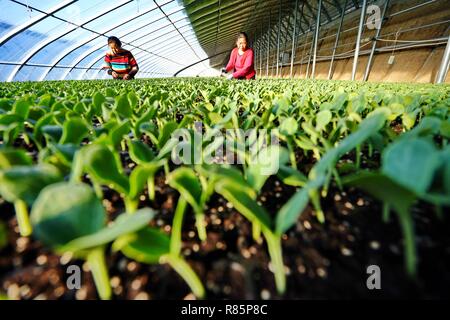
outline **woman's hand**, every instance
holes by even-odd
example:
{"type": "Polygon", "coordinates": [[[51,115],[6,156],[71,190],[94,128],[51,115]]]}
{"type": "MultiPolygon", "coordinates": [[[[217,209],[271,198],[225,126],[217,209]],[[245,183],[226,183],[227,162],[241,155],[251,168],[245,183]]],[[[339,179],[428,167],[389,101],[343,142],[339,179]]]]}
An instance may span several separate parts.
{"type": "Polygon", "coordinates": [[[112,73],[112,77],[115,79],[118,79],[119,78],[119,74],[117,72],[113,71],[112,73]]]}
{"type": "Polygon", "coordinates": [[[125,80],[129,80],[133,79],[135,75],[136,75],[139,70],[140,69],[136,66],[132,68],[129,73],[125,75],[123,79],[125,80]]]}

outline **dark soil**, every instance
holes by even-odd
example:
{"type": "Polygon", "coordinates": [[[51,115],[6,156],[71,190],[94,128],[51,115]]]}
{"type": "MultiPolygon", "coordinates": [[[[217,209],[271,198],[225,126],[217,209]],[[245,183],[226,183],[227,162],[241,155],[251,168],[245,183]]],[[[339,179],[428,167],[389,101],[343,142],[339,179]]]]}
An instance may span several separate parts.
{"type": "MultiPolygon", "coordinates": [[[[283,238],[283,254],[287,275],[287,293],[283,296],[277,295],[265,241],[253,241],[251,224],[223,198],[216,194],[212,196],[205,211],[207,226],[207,240],[203,243],[198,239],[194,222],[194,215],[189,209],[184,219],[182,254],[198,274],[207,291],[207,299],[362,299],[399,298],[430,299],[450,298],[450,220],[445,214],[443,219],[438,218],[433,207],[419,202],[413,209],[419,264],[416,279],[408,277],[405,270],[401,229],[393,211],[389,223],[384,223],[381,218],[382,204],[354,188],[342,192],[332,183],[327,196],[320,201],[327,220],[323,225],[318,222],[312,207],[308,206],[299,219],[295,227],[291,228],[283,238]],[[381,270],[381,290],[369,290],[366,285],[368,275],[366,271],[369,265],[378,265],[381,270]]],[[[8,232],[8,245],[0,250],[0,291],[15,299],[98,299],[91,274],[85,262],[54,254],[34,239],[20,237],[13,206],[0,198],[0,220],[6,224],[8,232]],[[81,289],[69,290],[65,284],[69,275],[66,271],[69,265],[77,265],[83,269],[81,289]]],[[[148,265],[135,262],[118,253],[107,252],[107,261],[115,299],[195,299],[185,282],[167,265],[148,265]]],[[[149,201],[145,192],[139,207],[152,207],[158,212],[151,224],[170,234],[178,193],[166,184],[164,172],[160,171],[155,177],[156,201],[149,201]]],[[[283,184],[275,177],[270,177],[257,199],[273,216],[295,192],[295,188],[283,184]]],[[[119,193],[104,187],[104,206],[111,220],[115,219],[125,208],[119,193]]],[[[351,152],[340,160],[337,167],[342,174],[354,171],[355,152],[351,152]]],[[[371,158],[361,157],[361,169],[376,169],[380,163],[380,154],[375,150],[371,158]]],[[[300,171],[308,173],[315,161],[299,151],[296,156],[300,171]]],[[[121,160],[126,173],[135,165],[126,152],[121,152],[121,160]]],[[[33,153],[33,147],[22,142],[21,146],[33,153]]]]}
{"type": "MultiPolygon", "coordinates": [[[[206,288],[208,299],[299,299],[400,298],[450,298],[450,292],[450,227],[448,219],[439,220],[431,207],[421,203],[413,210],[419,261],[418,275],[415,280],[408,277],[404,269],[402,237],[396,216],[392,213],[390,223],[384,224],[381,218],[381,204],[353,189],[341,192],[333,186],[322,203],[326,216],[325,224],[318,223],[312,208],[308,207],[297,223],[283,239],[283,254],[287,273],[287,292],[283,298],[276,293],[273,275],[269,267],[269,259],[264,241],[257,243],[251,238],[251,224],[220,196],[214,194],[206,211],[208,237],[204,244],[198,240],[192,212],[188,211],[183,226],[183,254],[200,277],[206,288]],[[368,290],[366,286],[366,268],[370,265],[378,265],[381,269],[381,290],[368,290]]],[[[1,220],[7,224],[9,244],[0,251],[0,289],[11,298],[24,299],[97,299],[97,294],[89,271],[84,261],[56,256],[36,240],[19,237],[12,204],[0,200],[1,220]],[[78,290],[70,290],[65,286],[68,275],[65,270],[71,263],[83,268],[82,287],[78,290]]],[[[167,265],[148,265],[137,263],[118,253],[108,254],[109,271],[115,299],[189,299],[193,297],[184,281],[167,265]]],[[[156,201],[143,200],[140,206],[150,206],[159,211],[152,224],[169,233],[178,194],[165,183],[163,172],[156,176],[156,201]]],[[[259,200],[270,212],[276,212],[296,190],[284,185],[274,178],[270,178],[262,191],[259,200]]],[[[123,210],[123,203],[118,194],[106,188],[104,204],[112,220],[123,210]]]]}

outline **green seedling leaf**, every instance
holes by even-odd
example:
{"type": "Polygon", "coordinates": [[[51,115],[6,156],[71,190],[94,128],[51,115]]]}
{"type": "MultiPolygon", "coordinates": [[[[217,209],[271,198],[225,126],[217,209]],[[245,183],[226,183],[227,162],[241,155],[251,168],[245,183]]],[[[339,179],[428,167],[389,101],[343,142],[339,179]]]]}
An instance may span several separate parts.
{"type": "Polygon", "coordinates": [[[313,150],[317,147],[309,138],[302,136],[301,136],[297,139],[296,137],[295,142],[298,147],[304,150],[313,150]]]}
{"type": "Polygon", "coordinates": [[[281,234],[285,232],[294,225],[308,203],[310,194],[317,193],[317,189],[321,187],[326,182],[326,177],[335,165],[339,158],[351,150],[355,148],[381,129],[385,122],[386,116],[383,112],[373,114],[362,122],[359,126],[358,130],[345,138],[337,147],[329,150],[311,170],[309,176],[309,180],[305,187],[297,192],[279,211],[276,218],[276,233],[281,234]]]}
{"type": "Polygon", "coordinates": [[[112,89],[108,87],[107,89],[106,87],[105,96],[108,97],[114,97],[116,96],[116,92],[112,89]]]}
{"type": "Polygon", "coordinates": [[[399,116],[403,114],[405,110],[405,106],[399,103],[392,103],[388,106],[391,111],[391,113],[388,118],[389,121],[394,121],[399,116]]]}
{"type": "Polygon", "coordinates": [[[301,172],[290,167],[285,165],[280,165],[280,168],[277,174],[284,184],[285,184],[296,187],[303,187],[307,184],[308,180],[308,178],[302,173],[301,172]]]}
{"type": "Polygon", "coordinates": [[[298,124],[296,120],[294,118],[290,117],[285,119],[284,119],[281,124],[279,129],[281,134],[285,135],[286,136],[291,136],[295,135],[298,130],[298,124]]]}
{"type": "Polygon", "coordinates": [[[121,95],[117,97],[116,98],[116,102],[115,109],[118,114],[123,118],[127,119],[132,117],[133,113],[130,103],[128,99],[127,95],[121,95]]]}
{"type": "Polygon", "coordinates": [[[278,212],[276,218],[276,224],[275,234],[281,235],[294,225],[306,207],[309,201],[309,197],[310,191],[319,188],[325,181],[325,177],[321,175],[312,180],[309,181],[304,188],[295,193],[293,197],[285,204],[283,206],[278,212]]]}
{"type": "Polygon", "coordinates": [[[23,119],[19,116],[14,114],[2,114],[4,115],[0,115],[0,130],[6,130],[10,128],[10,125],[18,123],[23,123],[23,119]]]}
{"type": "Polygon", "coordinates": [[[128,99],[131,109],[135,109],[138,105],[139,101],[139,99],[135,93],[133,92],[129,92],[127,98],[128,96],[128,99]]]}
{"type": "Polygon", "coordinates": [[[154,264],[159,262],[162,256],[168,254],[170,251],[170,237],[163,232],[157,229],[146,227],[136,233],[120,236],[113,244],[113,251],[120,251],[129,258],[142,263],[154,264]]]}
{"type": "Polygon", "coordinates": [[[399,212],[409,212],[409,209],[418,197],[411,191],[401,185],[391,178],[381,173],[365,172],[361,172],[344,178],[342,181],[345,185],[353,186],[361,188],[382,201],[389,204],[399,212]]]}
{"type": "Polygon", "coordinates": [[[287,150],[277,145],[272,145],[262,149],[258,154],[256,159],[252,159],[247,170],[247,177],[248,183],[252,186],[255,191],[259,191],[263,186],[266,180],[272,175],[277,173],[280,165],[283,165],[289,161],[289,155],[287,150]]]}
{"type": "Polygon", "coordinates": [[[402,118],[403,124],[406,129],[409,130],[415,125],[417,116],[417,111],[409,113],[403,113],[402,118]]]}
{"type": "Polygon", "coordinates": [[[442,162],[444,167],[443,179],[444,183],[444,188],[447,195],[448,196],[450,196],[450,148],[448,145],[447,148],[443,150],[441,155],[443,160],[442,162]]]}
{"type": "Polygon", "coordinates": [[[23,98],[16,101],[13,107],[13,114],[14,114],[20,117],[25,120],[28,118],[29,111],[31,106],[31,104],[28,98],[23,98]]]}
{"type": "Polygon", "coordinates": [[[128,180],[120,171],[119,166],[114,155],[110,149],[104,145],[100,144],[93,144],[86,148],[83,154],[85,167],[88,172],[94,179],[103,184],[112,184],[116,190],[125,194],[128,194],[130,189],[128,180]]]}
{"type": "Polygon", "coordinates": [[[113,245],[114,250],[119,250],[126,256],[139,262],[151,264],[158,263],[162,263],[166,262],[171,265],[174,269],[186,282],[190,287],[195,295],[200,298],[204,297],[205,291],[200,280],[190,266],[186,263],[182,257],[170,253],[170,240],[168,236],[158,230],[150,228],[145,228],[136,233],[123,236],[116,240],[113,245]]]}
{"type": "Polygon", "coordinates": [[[123,139],[123,137],[129,134],[131,129],[131,125],[129,120],[124,121],[113,128],[111,130],[109,134],[110,142],[114,149],[118,149],[123,139]]]}
{"type": "Polygon", "coordinates": [[[98,112],[100,112],[102,107],[102,105],[105,101],[106,103],[106,99],[100,92],[96,92],[93,96],[92,103],[97,111],[98,112]]]}
{"type": "Polygon", "coordinates": [[[170,121],[172,122],[168,122],[165,124],[160,132],[158,139],[158,146],[157,144],[158,149],[160,149],[167,143],[171,136],[173,132],[177,129],[178,125],[176,122],[170,121]]]}
{"type": "Polygon", "coordinates": [[[152,150],[145,144],[141,141],[137,140],[129,140],[128,143],[128,148],[130,157],[134,162],[139,164],[143,163],[147,163],[151,161],[155,158],[155,156],[152,150]]]}
{"type": "MultiPolygon", "coordinates": [[[[140,137],[142,131],[141,126],[142,125],[147,123],[150,124],[150,122],[149,121],[155,117],[157,110],[154,106],[150,106],[148,110],[137,120],[134,126],[135,133],[135,137],[140,137]]],[[[154,135],[156,136],[157,129],[155,129],[154,132],[155,132],[154,135]]]]}
{"type": "Polygon", "coordinates": [[[64,144],[73,143],[71,144],[79,145],[82,141],[89,133],[89,129],[87,123],[83,119],[79,118],[71,118],[64,123],[63,132],[62,136],[59,143],[64,144]]]}
{"type": "Polygon", "coordinates": [[[86,184],[73,184],[62,182],[47,186],[40,194],[32,208],[31,215],[31,219],[35,232],[36,237],[45,244],[52,247],[59,247],[65,245],[69,242],[80,237],[95,233],[103,228],[106,223],[106,213],[100,201],[96,196],[92,189],[86,184]]]}
{"type": "Polygon", "coordinates": [[[328,110],[324,110],[320,112],[319,112],[316,117],[316,131],[320,131],[324,130],[327,125],[331,122],[332,117],[332,113],[328,110]]]}
{"type": "Polygon", "coordinates": [[[441,126],[442,120],[433,116],[428,116],[424,118],[420,121],[420,122],[416,127],[400,136],[399,139],[405,139],[413,137],[417,137],[422,136],[422,137],[431,136],[438,134],[440,126],[441,126]]]}
{"type": "Polygon", "coordinates": [[[43,117],[47,114],[47,111],[43,108],[35,106],[34,106],[30,108],[27,121],[32,124],[35,125],[37,121],[43,117]]]}
{"type": "Polygon", "coordinates": [[[174,138],[170,138],[166,143],[160,150],[156,158],[158,159],[162,159],[166,157],[171,154],[173,150],[176,146],[180,144],[179,140],[174,138]]]}
{"type": "Polygon", "coordinates": [[[74,114],[83,115],[87,113],[87,109],[84,103],[80,101],[81,102],[76,103],[74,107],[73,106],[73,111],[76,113],[74,114]]]}
{"type": "Polygon", "coordinates": [[[398,183],[418,194],[422,194],[426,192],[430,186],[433,180],[434,174],[440,163],[439,155],[433,143],[427,139],[421,138],[403,139],[388,146],[383,153],[383,159],[382,172],[398,183]]]}
{"type": "Polygon", "coordinates": [[[43,106],[52,107],[52,106],[55,102],[55,99],[52,94],[48,93],[49,94],[45,94],[40,97],[39,105],[43,106]]]}
{"type": "Polygon", "coordinates": [[[0,193],[4,199],[10,202],[14,202],[21,199],[31,206],[43,188],[58,181],[63,180],[59,172],[54,166],[46,164],[40,164],[33,166],[16,166],[0,171],[0,193]]]}
{"type": "Polygon", "coordinates": [[[53,113],[48,113],[36,121],[33,132],[33,136],[34,140],[39,147],[41,146],[42,141],[42,128],[47,125],[51,124],[53,121],[53,113]]]}
{"type": "Polygon", "coordinates": [[[221,123],[223,120],[223,118],[219,113],[215,112],[209,112],[208,115],[209,120],[211,125],[215,125],[221,123]]]}
{"type": "MultiPolygon", "coordinates": [[[[129,179],[130,187],[129,197],[132,199],[137,199],[143,189],[145,185],[150,179],[152,184],[153,182],[154,176],[157,171],[166,163],[166,160],[160,160],[160,161],[141,164],[136,167],[132,172],[129,179]]],[[[153,191],[149,190],[149,194],[153,191]]]]}
{"type": "Polygon", "coordinates": [[[15,100],[13,99],[4,98],[0,98],[0,109],[5,113],[12,110],[13,106],[15,100]]]}
{"type": "Polygon", "coordinates": [[[42,132],[48,139],[49,140],[55,143],[56,143],[61,140],[61,138],[63,134],[63,129],[58,125],[46,125],[41,128],[42,132]]]}
{"type": "Polygon", "coordinates": [[[444,138],[449,139],[450,139],[450,119],[446,120],[448,121],[442,121],[440,129],[440,133],[444,138]]]}
{"type": "Polygon", "coordinates": [[[75,252],[104,245],[109,243],[124,235],[135,232],[143,228],[149,224],[150,220],[154,217],[155,213],[151,208],[145,208],[137,211],[132,214],[122,214],[110,225],[99,230],[94,233],[83,236],[73,240],[63,246],[58,248],[58,252],[75,252]]]}
{"type": "Polygon", "coordinates": [[[239,188],[237,185],[229,183],[225,180],[226,181],[219,181],[215,186],[216,192],[220,194],[230,202],[231,202],[236,209],[241,213],[250,221],[253,223],[258,223],[270,230],[271,228],[271,220],[269,215],[266,210],[262,207],[258,205],[258,202],[247,195],[245,188],[239,188]]]}
{"type": "Polygon", "coordinates": [[[177,169],[170,174],[168,178],[169,184],[172,187],[178,190],[180,193],[186,200],[194,209],[194,211],[199,212],[203,211],[200,201],[202,192],[202,187],[198,178],[195,173],[192,169],[185,167],[177,169]]]}
{"type": "Polygon", "coordinates": [[[202,164],[204,165],[199,165],[195,168],[201,175],[210,179],[210,183],[214,184],[219,181],[227,181],[227,184],[234,184],[246,193],[250,198],[254,199],[257,195],[255,191],[244,178],[239,170],[235,169],[235,168],[216,165],[210,165],[202,164]]]}
{"type": "Polygon", "coordinates": [[[32,164],[32,160],[27,154],[24,150],[19,149],[7,148],[2,148],[4,149],[0,149],[0,170],[2,170],[10,168],[14,166],[28,166],[32,164]]]}

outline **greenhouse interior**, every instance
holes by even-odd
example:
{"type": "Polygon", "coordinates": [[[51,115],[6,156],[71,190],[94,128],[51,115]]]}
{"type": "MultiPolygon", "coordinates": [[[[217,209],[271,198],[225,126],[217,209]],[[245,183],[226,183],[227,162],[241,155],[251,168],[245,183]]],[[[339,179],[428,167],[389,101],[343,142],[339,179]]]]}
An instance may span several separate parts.
{"type": "Polygon", "coordinates": [[[444,0],[185,0],[0,0],[0,300],[249,300],[450,299],[450,81],[450,1],[444,0]]]}

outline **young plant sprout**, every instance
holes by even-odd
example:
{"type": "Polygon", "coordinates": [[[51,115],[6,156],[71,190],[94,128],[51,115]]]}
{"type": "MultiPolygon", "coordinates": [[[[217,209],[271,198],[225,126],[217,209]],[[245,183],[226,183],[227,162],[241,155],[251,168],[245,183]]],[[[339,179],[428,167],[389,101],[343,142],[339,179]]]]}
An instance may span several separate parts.
{"type": "Polygon", "coordinates": [[[112,294],[109,282],[108,268],[105,259],[105,246],[119,237],[123,235],[129,234],[141,229],[147,225],[154,215],[153,211],[147,208],[139,210],[132,215],[122,214],[111,224],[107,226],[107,218],[105,210],[93,191],[87,184],[60,182],[49,186],[43,189],[33,206],[31,213],[31,221],[34,228],[35,237],[60,254],[71,252],[76,257],[87,261],[92,272],[97,290],[101,299],[110,299],[112,294]]]}
{"type": "Polygon", "coordinates": [[[184,167],[185,168],[180,168],[172,172],[169,176],[169,185],[180,192],[180,198],[190,204],[194,211],[196,220],[196,225],[199,237],[201,241],[206,241],[206,231],[205,220],[203,210],[206,199],[203,193],[201,184],[198,178],[192,169],[184,167]]]}
{"type": "MultiPolygon", "coordinates": [[[[286,288],[286,279],[282,257],[281,238],[284,233],[295,224],[299,216],[303,211],[309,200],[325,182],[327,173],[336,161],[343,155],[370,137],[373,133],[378,131],[384,124],[385,120],[385,116],[382,112],[378,112],[370,117],[360,126],[360,130],[349,136],[337,147],[327,152],[313,168],[308,181],[301,190],[296,193],[278,212],[274,222],[270,217],[269,213],[255,201],[255,190],[246,182],[239,178],[234,178],[232,173],[225,174],[221,173],[228,169],[211,169],[206,168],[209,176],[213,177],[216,192],[220,194],[225,198],[232,203],[235,208],[254,224],[256,223],[260,227],[266,241],[273,266],[277,289],[280,294],[284,293],[286,288]]],[[[200,168],[200,170],[205,170],[205,168],[200,168]]]]}
{"type": "Polygon", "coordinates": [[[59,170],[53,166],[48,164],[31,165],[31,160],[23,151],[19,150],[14,151],[9,149],[0,150],[0,194],[5,200],[14,204],[20,234],[23,236],[29,236],[32,232],[32,227],[29,220],[28,207],[32,205],[42,189],[48,185],[62,180],[59,170]]]}
{"type": "Polygon", "coordinates": [[[413,218],[410,211],[413,204],[419,199],[432,203],[438,208],[450,205],[450,191],[448,179],[450,175],[450,148],[446,147],[441,151],[436,148],[429,138],[410,135],[395,142],[384,150],[381,172],[361,172],[345,178],[345,183],[361,188],[383,202],[385,211],[383,220],[387,220],[391,208],[397,213],[405,241],[405,266],[409,275],[415,276],[417,271],[417,256],[415,242],[413,218]],[[434,190],[430,190],[434,180],[434,190]],[[442,175],[437,175],[438,171],[442,175]]]}
{"type": "MultiPolygon", "coordinates": [[[[6,213],[3,219],[16,219],[21,236],[31,236],[58,255],[67,253],[88,262],[100,299],[112,299],[108,273],[111,250],[141,263],[154,264],[167,263],[184,281],[197,298],[205,298],[204,277],[211,281],[211,274],[200,273],[186,260],[182,235],[199,239],[204,243],[193,257],[209,268],[209,261],[200,261],[206,256],[243,260],[259,265],[265,253],[251,254],[251,261],[234,249],[235,237],[264,245],[274,276],[274,287],[280,295],[286,293],[288,285],[285,263],[292,270],[297,269],[297,257],[283,257],[283,249],[295,255],[294,241],[281,241],[294,234],[299,242],[308,241],[308,235],[301,236],[302,228],[296,228],[303,213],[310,212],[317,221],[313,232],[328,232],[320,241],[336,240],[339,245],[316,247],[325,258],[333,259],[348,237],[333,237],[335,232],[350,232],[379,205],[373,198],[381,202],[382,214],[369,218],[387,222],[393,213],[399,222],[388,226],[402,236],[406,273],[423,282],[429,280],[429,259],[420,260],[418,253],[427,250],[427,245],[416,248],[415,223],[422,234],[446,218],[445,211],[450,205],[450,155],[449,86],[313,80],[277,80],[224,82],[219,79],[140,79],[132,82],[110,81],[106,87],[104,81],[52,82],[40,83],[12,82],[2,86],[0,101],[0,209],[8,211],[14,204],[15,216],[6,213]],[[209,211],[233,211],[233,215],[224,214],[207,228],[205,215],[209,211]],[[153,208],[161,208],[162,219],[149,224],[155,213],[149,208],[138,209],[149,200],[153,208]],[[236,210],[251,223],[251,231],[234,223],[236,210]],[[184,217],[192,212],[197,232],[185,231],[184,217]],[[353,205],[356,188],[368,194],[353,205]],[[124,211],[110,223],[103,205],[113,214],[124,211]],[[336,217],[341,200],[347,209],[344,215],[336,217]],[[167,225],[165,221],[170,208],[174,208],[173,220],[167,225]],[[344,231],[334,227],[344,221],[350,224],[344,231]],[[425,215],[429,207],[437,217],[425,215]],[[209,246],[218,233],[217,246],[209,246]],[[104,197],[113,190],[112,198],[104,197]],[[288,202],[283,200],[293,192],[288,202]]],[[[14,245],[9,228],[14,222],[3,220],[0,224],[0,250],[7,251],[14,245]]],[[[359,251],[366,243],[356,236],[351,245],[353,263],[361,262],[359,251]]],[[[368,234],[384,230],[381,223],[366,224],[368,234]]],[[[229,279],[212,277],[222,285],[224,297],[234,296],[235,288],[228,294],[224,283],[229,279]]],[[[371,261],[383,263],[386,259],[378,253],[371,261]]],[[[330,274],[334,272],[341,261],[332,260],[330,274]]],[[[248,277],[249,287],[253,286],[256,277],[248,277]]],[[[331,277],[324,277],[324,284],[330,284],[331,277]]]]}
{"type": "Polygon", "coordinates": [[[196,297],[201,298],[205,297],[205,290],[199,278],[186,261],[182,257],[180,252],[181,248],[181,228],[183,215],[186,204],[185,200],[181,199],[177,207],[171,237],[159,230],[153,228],[147,227],[135,233],[119,237],[113,244],[113,250],[120,251],[129,258],[144,263],[152,264],[163,263],[168,263],[187,283],[196,297]]]}
{"type": "Polygon", "coordinates": [[[90,176],[98,197],[102,198],[101,184],[105,184],[110,186],[115,190],[124,195],[125,206],[127,213],[132,213],[138,209],[139,197],[143,190],[146,183],[149,187],[149,196],[154,199],[154,176],[158,169],[166,164],[166,159],[149,162],[138,161],[142,163],[133,169],[129,177],[124,174],[122,168],[120,161],[114,153],[104,143],[98,143],[90,145],[79,151],[74,162],[74,168],[72,177],[72,181],[79,181],[83,172],[87,172],[90,176]]]}

